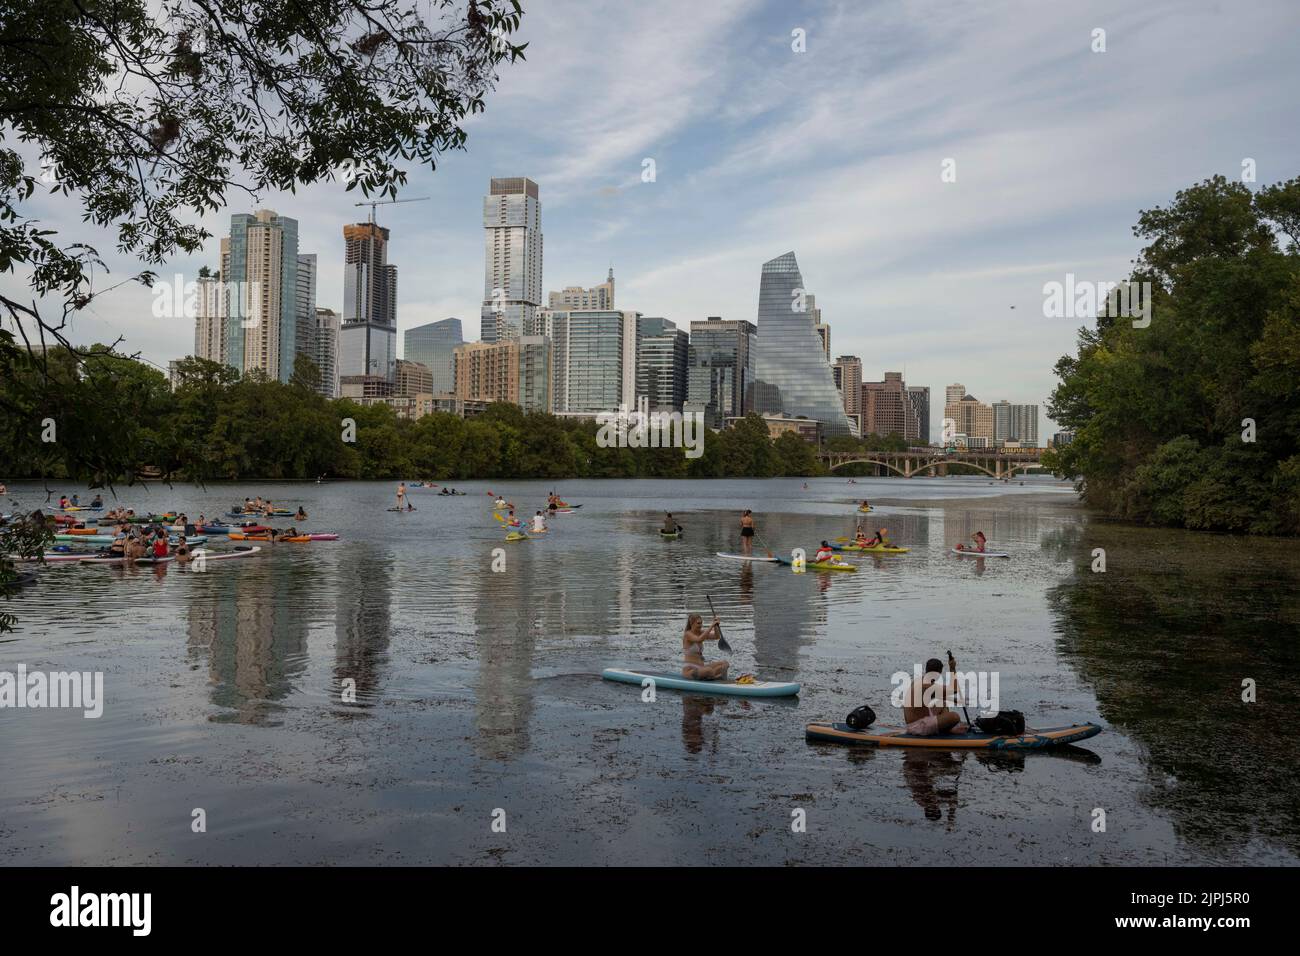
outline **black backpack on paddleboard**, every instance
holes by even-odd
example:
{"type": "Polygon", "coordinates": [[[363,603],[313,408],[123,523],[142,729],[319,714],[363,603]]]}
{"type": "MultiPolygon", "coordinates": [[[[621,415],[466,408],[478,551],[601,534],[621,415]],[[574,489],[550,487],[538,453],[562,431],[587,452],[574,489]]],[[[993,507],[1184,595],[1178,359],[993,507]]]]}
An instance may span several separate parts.
{"type": "Polygon", "coordinates": [[[993,717],[978,717],[975,721],[977,728],[983,733],[1000,736],[1017,736],[1024,733],[1026,725],[1024,716],[1021,711],[1000,711],[993,717]]]}
{"type": "Polygon", "coordinates": [[[846,716],[845,722],[851,729],[861,731],[866,729],[872,725],[876,718],[875,712],[868,705],[863,705],[856,708],[846,716]]]}

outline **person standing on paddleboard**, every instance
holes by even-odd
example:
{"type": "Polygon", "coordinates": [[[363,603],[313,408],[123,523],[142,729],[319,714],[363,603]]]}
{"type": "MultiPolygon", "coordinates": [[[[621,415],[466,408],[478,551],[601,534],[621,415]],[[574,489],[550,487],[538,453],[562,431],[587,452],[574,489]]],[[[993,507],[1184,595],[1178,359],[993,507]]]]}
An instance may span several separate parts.
{"type": "Polygon", "coordinates": [[[742,543],[742,553],[747,555],[752,553],[752,548],[753,538],[755,534],[754,521],[752,517],[752,511],[747,508],[740,519],[742,543]]]}
{"type": "Polygon", "coordinates": [[[728,662],[724,660],[706,663],[703,656],[703,644],[707,641],[718,641],[721,635],[720,628],[720,621],[715,615],[713,622],[707,630],[702,630],[702,616],[697,613],[690,613],[682,640],[684,663],[681,673],[683,677],[693,680],[719,680],[726,677],[728,669],[728,662]]]}
{"type": "Polygon", "coordinates": [[[407,492],[406,486],[404,482],[399,482],[396,495],[396,505],[398,510],[402,510],[404,506],[407,492]]]}
{"type": "Polygon", "coordinates": [[[949,702],[956,703],[957,686],[955,661],[949,656],[951,672],[951,699],[946,692],[947,688],[934,686],[942,679],[943,663],[934,657],[926,662],[924,673],[913,681],[905,695],[902,710],[907,733],[916,736],[932,736],[949,733],[958,734],[967,732],[967,727],[961,723],[958,714],[944,706],[949,702]]]}

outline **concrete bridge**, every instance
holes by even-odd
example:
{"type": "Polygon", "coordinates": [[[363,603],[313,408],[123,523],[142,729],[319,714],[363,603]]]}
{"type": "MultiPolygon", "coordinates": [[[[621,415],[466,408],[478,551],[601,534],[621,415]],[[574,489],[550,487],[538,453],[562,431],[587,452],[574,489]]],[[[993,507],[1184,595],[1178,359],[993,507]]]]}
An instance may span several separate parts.
{"type": "Polygon", "coordinates": [[[949,465],[960,464],[974,468],[995,479],[1009,478],[1039,466],[1043,448],[1025,448],[959,449],[951,452],[936,448],[915,448],[905,451],[883,452],[820,452],[819,458],[832,472],[845,465],[860,463],[873,464],[905,478],[926,474],[947,475],[949,465]]]}

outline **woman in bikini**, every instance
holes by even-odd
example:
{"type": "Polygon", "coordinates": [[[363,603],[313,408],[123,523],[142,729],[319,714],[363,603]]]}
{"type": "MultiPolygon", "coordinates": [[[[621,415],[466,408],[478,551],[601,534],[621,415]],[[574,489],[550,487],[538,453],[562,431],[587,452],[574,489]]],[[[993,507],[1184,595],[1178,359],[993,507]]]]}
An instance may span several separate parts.
{"type": "Polygon", "coordinates": [[[728,669],[728,662],[724,660],[706,663],[703,656],[703,644],[707,641],[718,641],[720,636],[720,622],[716,615],[708,630],[702,630],[702,616],[697,613],[690,613],[682,640],[684,663],[682,670],[683,677],[694,680],[718,680],[726,677],[728,669]]]}

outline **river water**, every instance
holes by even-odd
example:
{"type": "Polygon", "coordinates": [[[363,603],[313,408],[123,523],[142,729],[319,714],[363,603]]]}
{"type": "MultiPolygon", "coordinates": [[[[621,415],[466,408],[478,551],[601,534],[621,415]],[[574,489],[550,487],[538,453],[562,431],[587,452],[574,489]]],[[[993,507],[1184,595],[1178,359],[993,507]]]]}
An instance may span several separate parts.
{"type": "MultiPolygon", "coordinates": [[[[1300,809],[1292,785],[1300,750],[1289,706],[1300,696],[1294,650],[1300,637],[1300,560],[1293,544],[1132,527],[1091,516],[1066,485],[1041,477],[1007,485],[976,478],[830,480],[572,481],[557,490],[581,510],[554,518],[547,536],[508,545],[490,510],[489,488],[532,514],[551,488],[538,482],[466,483],[464,498],[412,489],[416,512],[392,514],[394,483],[252,484],[120,489],[120,500],[140,511],[174,509],[213,515],[256,493],[308,509],[310,530],[340,532],[342,541],[271,545],[250,559],[210,563],[205,570],[52,565],[10,605],[20,630],[0,638],[0,669],[102,671],[105,711],[97,720],[70,710],[0,709],[0,862],[8,864],[1084,864],[1295,863],[1300,856],[1300,809]],[[804,741],[808,720],[837,720],[864,701],[892,724],[890,675],[951,649],[962,668],[997,672],[1002,708],[1024,710],[1032,727],[1097,720],[1106,730],[1075,748],[1015,755],[860,749],[804,741]],[[662,690],[646,703],[639,688],[600,680],[605,666],[675,669],[686,611],[706,611],[709,596],[723,621],[734,670],[803,683],[798,699],[716,699],[662,690]],[[762,549],[784,552],[852,531],[855,501],[868,497],[905,556],[853,558],[858,574],[821,574],[722,560],[714,552],[737,550],[739,510],[754,508],[762,549]],[[979,529],[1011,560],[957,558],[947,549],[979,529]],[[655,531],[667,508],[687,530],[680,541],[662,541],[655,531]],[[1255,681],[1257,703],[1242,702],[1243,680],[1255,681]],[[1096,548],[1105,549],[1105,573],[1091,571],[1096,548]],[[341,699],[346,681],[355,681],[356,703],[341,699]]],[[[42,487],[10,484],[18,506],[45,504],[42,487]]]]}

